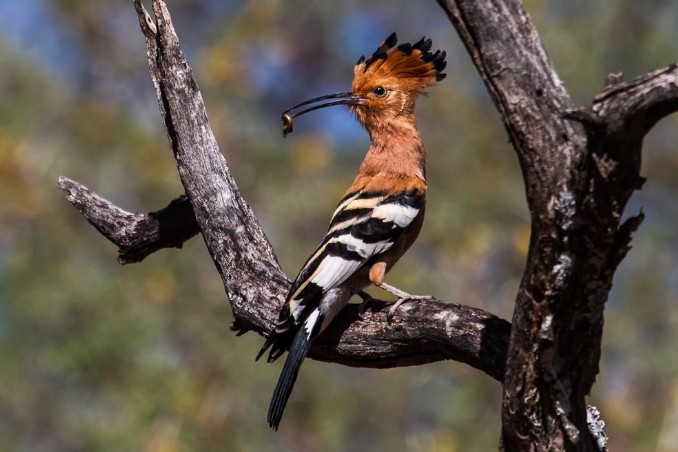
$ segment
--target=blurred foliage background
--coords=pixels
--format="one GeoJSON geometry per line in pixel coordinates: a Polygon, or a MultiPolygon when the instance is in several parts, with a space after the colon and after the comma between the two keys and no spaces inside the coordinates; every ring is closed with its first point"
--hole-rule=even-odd
{"type": "MultiPolygon", "coordinates": [[[[144,42],[130,1],[26,0],[0,3],[0,377],[0,450],[257,450],[340,450],[475,451],[496,450],[499,434],[500,385],[485,375],[454,361],[407,369],[365,370],[307,361],[278,434],[265,425],[267,405],[281,366],[253,362],[263,339],[252,333],[236,339],[229,329],[232,315],[219,278],[200,238],[191,239],[182,250],[163,250],[139,264],[122,267],[116,263],[116,249],[84,221],[54,185],[59,174],[76,179],[130,211],[155,211],[182,192],[147,72],[144,42]]],[[[419,241],[388,278],[397,287],[483,308],[509,319],[526,252],[529,228],[520,171],[498,116],[448,20],[433,1],[168,0],[175,24],[204,96],[212,126],[244,196],[251,203],[289,276],[293,276],[321,237],[336,202],[351,181],[369,143],[366,135],[344,109],[327,109],[297,120],[295,133],[283,141],[278,114],[287,107],[313,96],[345,90],[350,84],[353,63],[395,29],[403,42],[430,35],[436,47],[448,50],[448,78],[418,102],[418,122],[429,153],[429,197],[427,219],[419,241]]],[[[678,189],[678,117],[661,122],[646,139],[642,173],[649,179],[627,210],[648,216],[619,270],[607,309],[601,371],[590,401],[602,410],[613,450],[669,451],[678,441],[678,203],[674,202],[678,189]]],[[[527,6],[562,77],[578,104],[588,104],[610,72],[624,71],[626,79],[678,60],[678,3],[667,0],[526,1],[527,6]]]]}

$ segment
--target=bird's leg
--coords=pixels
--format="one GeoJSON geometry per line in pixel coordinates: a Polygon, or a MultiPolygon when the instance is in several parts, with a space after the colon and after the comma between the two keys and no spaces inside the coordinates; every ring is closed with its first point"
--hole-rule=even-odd
{"type": "Polygon", "coordinates": [[[387,316],[387,321],[391,321],[394,315],[397,310],[404,302],[409,301],[429,301],[433,299],[433,297],[426,295],[413,295],[396,288],[382,281],[380,284],[376,284],[378,287],[398,297],[398,299],[389,309],[387,316]]]}
{"type": "Polygon", "coordinates": [[[369,271],[369,280],[378,287],[389,292],[398,297],[398,299],[389,309],[387,316],[387,321],[390,322],[399,306],[406,301],[429,300],[434,298],[430,296],[412,295],[385,283],[383,280],[387,270],[385,262],[378,261],[372,265],[369,271]]]}

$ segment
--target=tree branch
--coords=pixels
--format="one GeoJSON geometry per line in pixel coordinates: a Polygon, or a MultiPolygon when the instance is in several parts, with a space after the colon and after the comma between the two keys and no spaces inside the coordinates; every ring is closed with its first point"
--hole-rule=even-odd
{"type": "Polygon", "coordinates": [[[65,177],[59,177],[57,187],[68,192],[67,198],[98,231],[119,248],[118,262],[122,264],[137,263],[159,249],[171,247],[181,248],[184,242],[200,232],[190,204],[185,196],[178,197],[162,210],[145,214],[128,212],[116,206],[79,183],[65,177]]]}
{"type": "Polygon", "coordinates": [[[241,197],[210,127],[202,98],[190,68],[185,60],[165,4],[160,1],[152,1],[156,22],[155,27],[139,0],[135,0],[134,4],[138,14],[141,28],[146,38],[149,69],[158,99],[159,106],[176,160],[181,180],[210,254],[222,278],[237,321],[245,329],[268,331],[271,327],[275,312],[283,300],[288,281],[282,272],[272,249],[249,206],[241,197]]]}
{"type": "Polygon", "coordinates": [[[638,132],[645,135],[655,123],[666,116],[678,110],[678,64],[674,63],[668,66],[637,77],[627,82],[619,82],[606,86],[603,92],[594,98],[592,109],[595,113],[604,118],[608,124],[619,124],[615,129],[620,131],[630,123],[640,123],[645,127],[638,132]]]}

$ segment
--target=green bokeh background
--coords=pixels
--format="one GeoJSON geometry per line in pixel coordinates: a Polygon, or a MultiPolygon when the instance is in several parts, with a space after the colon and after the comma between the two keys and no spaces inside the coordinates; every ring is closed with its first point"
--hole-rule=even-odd
{"type": "MultiPolygon", "coordinates": [[[[264,419],[280,366],[253,362],[263,338],[251,333],[237,339],[228,329],[232,316],[221,282],[200,238],[194,238],[180,250],[164,250],[135,265],[118,266],[115,249],[81,218],[54,184],[60,174],[76,179],[129,211],[157,211],[182,191],[147,72],[144,42],[131,1],[11,0],[0,3],[0,404],[0,450],[135,450],[158,451],[211,450],[344,450],[475,451],[496,450],[500,427],[500,387],[494,380],[460,363],[448,362],[406,369],[366,370],[306,361],[279,433],[270,432],[264,419]]],[[[289,276],[293,276],[321,237],[337,200],[352,180],[369,141],[345,109],[324,110],[297,120],[295,133],[285,140],[280,137],[279,111],[310,97],[345,90],[350,84],[353,63],[395,29],[403,42],[431,36],[435,47],[448,50],[448,77],[417,105],[419,126],[429,154],[427,220],[418,242],[388,278],[401,289],[480,307],[510,319],[527,247],[529,227],[519,167],[499,118],[453,29],[435,2],[394,1],[168,0],[178,33],[204,96],[213,129],[245,198],[252,206],[289,276]]],[[[678,209],[675,199],[678,189],[678,119],[674,115],[661,122],[646,139],[643,166],[648,182],[633,198],[628,213],[644,211],[647,217],[617,275],[607,309],[601,368],[591,399],[605,419],[613,451],[670,451],[678,442],[678,209]]],[[[622,71],[627,78],[678,61],[678,3],[665,0],[530,1],[525,3],[564,82],[579,105],[588,105],[608,73],[622,71]]]]}

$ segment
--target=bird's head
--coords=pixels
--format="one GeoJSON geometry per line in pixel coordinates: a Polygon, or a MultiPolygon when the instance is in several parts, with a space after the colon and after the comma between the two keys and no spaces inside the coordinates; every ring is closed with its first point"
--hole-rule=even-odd
{"type": "Polygon", "coordinates": [[[314,98],[295,106],[283,113],[283,135],[292,131],[292,119],[307,112],[334,105],[348,105],[354,112],[358,120],[369,130],[400,121],[413,121],[414,107],[416,96],[435,81],[441,81],[446,75],[442,72],[446,65],[446,52],[438,50],[431,53],[432,40],[424,38],[413,44],[405,43],[396,47],[397,39],[396,33],[392,33],[369,58],[361,57],[354,68],[354,77],[351,91],[314,98]],[[307,107],[303,110],[297,111],[301,107],[307,107]]]}

